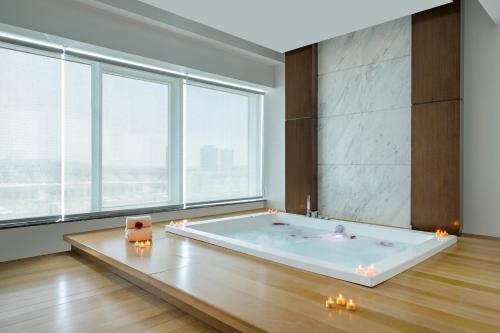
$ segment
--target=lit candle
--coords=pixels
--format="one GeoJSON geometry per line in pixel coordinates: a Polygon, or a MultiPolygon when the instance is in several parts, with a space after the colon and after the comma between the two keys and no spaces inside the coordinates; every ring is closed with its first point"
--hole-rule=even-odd
{"type": "Polygon", "coordinates": [[[151,246],[151,243],[148,239],[145,243],[146,246],[151,246]]]}
{"type": "Polygon", "coordinates": [[[442,230],[438,229],[436,232],[436,238],[439,240],[441,240],[447,237],[448,235],[447,231],[446,230],[442,230]]]}
{"type": "Polygon", "coordinates": [[[180,228],[185,226],[187,222],[187,220],[183,219],[185,220],[178,221],[174,221],[170,222],[170,225],[175,227],[180,228]]]}
{"type": "Polygon", "coordinates": [[[325,303],[326,308],[335,308],[336,305],[335,302],[332,297],[328,297],[328,298],[325,303]]]}
{"type": "Polygon", "coordinates": [[[145,247],[145,243],[141,241],[139,246],[141,247],[139,248],[144,248],[145,247]]]}
{"type": "Polygon", "coordinates": [[[362,265],[358,265],[358,267],[356,269],[356,273],[361,274],[365,274],[365,270],[363,266],[362,265]]]}
{"type": "Polygon", "coordinates": [[[373,264],[371,264],[368,268],[366,272],[367,277],[368,276],[372,276],[375,275],[376,271],[375,265],[373,264]]]}
{"type": "Polygon", "coordinates": [[[336,300],[337,305],[341,306],[345,306],[346,305],[346,301],[342,294],[339,294],[339,295],[336,300]]]}
{"type": "Polygon", "coordinates": [[[350,300],[349,298],[349,301],[346,306],[347,310],[351,311],[355,311],[357,310],[357,306],[356,305],[351,298],[350,300]]]}
{"type": "Polygon", "coordinates": [[[135,247],[139,247],[139,242],[137,241],[134,243],[135,247]]]}

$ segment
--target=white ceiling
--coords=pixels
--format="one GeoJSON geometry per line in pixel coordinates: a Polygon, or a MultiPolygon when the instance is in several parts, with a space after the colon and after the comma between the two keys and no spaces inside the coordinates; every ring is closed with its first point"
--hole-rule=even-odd
{"type": "MultiPolygon", "coordinates": [[[[279,52],[283,52],[331,38],[344,34],[451,2],[451,0],[280,0],[186,0],[179,1],[168,0],[139,0],[142,2],[216,29],[279,52]]],[[[481,0],[483,1],[500,2],[499,0],[481,0]]]]}
{"type": "Polygon", "coordinates": [[[500,25],[500,0],[479,0],[479,1],[488,13],[493,20],[497,25],[500,25]]]}

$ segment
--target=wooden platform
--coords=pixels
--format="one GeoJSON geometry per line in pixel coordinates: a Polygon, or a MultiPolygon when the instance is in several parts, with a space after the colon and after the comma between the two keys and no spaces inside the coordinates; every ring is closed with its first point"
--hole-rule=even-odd
{"type": "Polygon", "coordinates": [[[266,261],[201,242],[163,232],[164,223],[154,225],[154,240],[151,249],[139,250],[124,240],[123,229],[114,229],[67,236],[65,238],[74,248],[104,263],[117,272],[179,307],[223,330],[286,332],[418,332],[500,332],[500,240],[469,237],[460,237],[457,245],[435,256],[374,288],[368,288],[266,261]],[[352,299],[359,304],[359,311],[352,313],[340,309],[327,310],[324,305],[325,297],[340,293],[352,299]]]}

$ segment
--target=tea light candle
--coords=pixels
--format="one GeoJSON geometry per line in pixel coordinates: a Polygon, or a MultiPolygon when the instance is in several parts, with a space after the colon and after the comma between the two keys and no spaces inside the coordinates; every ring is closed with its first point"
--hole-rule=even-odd
{"type": "Polygon", "coordinates": [[[328,298],[325,303],[326,308],[335,308],[336,305],[335,302],[332,297],[328,297],[328,298]]]}
{"type": "Polygon", "coordinates": [[[356,269],[356,273],[360,274],[364,274],[365,272],[365,270],[363,266],[362,265],[358,265],[358,267],[356,269]]]}
{"type": "Polygon", "coordinates": [[[375,265],[373,264],[371,264],[368,268],[366,272],[367,277],[368,276],[372,276],[375,275],[376,271],[375,265]]]}
{"type": "Polygon", "coordinates": [[[138,241],[137,241],[134,243],[135,247],[139,247],[139,245],[140,245],[138,241]]]}
{"type": "Polygon", "coordinates": [[[144,248],[146,246],[144,242],[141,241],[139,245],[141,247],[139,248],[144,248]]]}
{"type": "Polygon", "coordinates": [[[145,243],[146,246],[151,246],[151,243],[148,239],[145,243]]]}
{"type": "Polygon", "coordinates": [[[442,230],[438,229],[436,232],[436,238],[439,240],[441,240],[447,237],[448,235],[447,231],[446,230],[442,230]]]}
{"type": "Polygon", "coordinates": [[[353,301],[352,299],[349,299],[349,301],[346,306],[347,310],[351,311],[355,311],[357,310],[357,306],[353,301]]]}
{"type": "Polygon", "coordinates": [[[185,226],[187,222],[187,220],[182,220],[180,221],[172,221],[168,224],[171,226],[175,227],[180,228],[185,226]]]}
{"type": "Polygon", "coordinates": [[[346,304],[346,299],[342,296],[344,295],[340,294],[339,295],[336,300],[337,305],[341,306],[345,306],[346,304]]]}

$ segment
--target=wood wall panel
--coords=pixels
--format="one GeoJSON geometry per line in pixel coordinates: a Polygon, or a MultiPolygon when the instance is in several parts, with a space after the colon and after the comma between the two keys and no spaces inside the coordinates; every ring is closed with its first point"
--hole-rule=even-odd
{"type": "Polygon", "coordinates": [[[460,2],[456,0],[451,4],[442,6],[413,15],[412,20],[412,103],[414,104],[459,99],[461,94],[460,85],[460,65],[461,25],[460,2]]]}
{"type": "Polygon", "coordinates": [[[444,228],[450,233],[458,233],[458,226],[452,222],[459,220],[460,195],[459,180],[460,176],[459,172],[460,132],[460,101],[453,101],[421,104],[412,106],[412,173],[411,184],[412,190],[411,205],[412,209],[411,213],[412,225],[420,230],[434,231],[438,228],[444,228]]]}
{"type": "Polygon", "coordinates": [[[419,230],[434,231],[439,228],[455,234],[460,234],[460,130],[461,84],[460,76],[461,66],[461,23],[460,1],[456,0],[452,3],[413,15],[412,22],[412,126],[411,135],[412,139],[411,180],[411,216],[412,228],[419,230]]]}
{"type": "Polygon", "coordinates": [[[312,209],[316,209],[315,205],[317,201],[317,191],[313,190],[317,187],[317,167],[313,150],[316,133],[315,126],[316,121],[311,118],[303,118],[301,119],[286,121],[286,174],[285,178],[286,186],[286,191],[285,195],[287,212],[302,214],[306,214],[306,201],[307,195],[311,195],[312,209]]]}
{"type": "Polygon", "coordinates": [[[285,177],[285,205],[287,212],[302,214],[306,213],[306,204],[307,196],[311,194],[311,208],[316,211],[317,203],[317,44],[291,51],[286,53],[285,60],[286,71],[285,82],[286,128],[285,177]]]}
{"type": "Polygon", "coordinates": [[[317,44],[315,44],[287,52],[285,56],[285,79],[286,81],[285,88],[286,120],[307,117],[316,117],[317,113],[317,44]]]}

